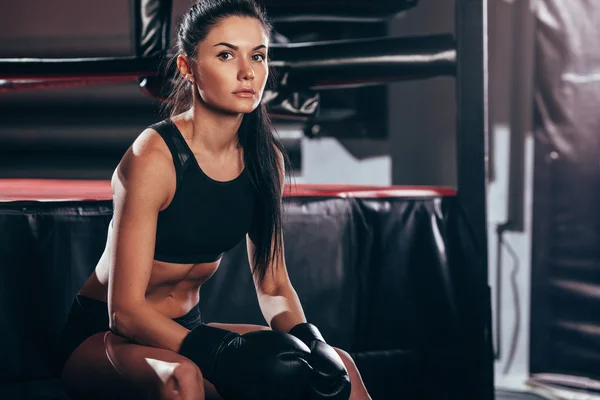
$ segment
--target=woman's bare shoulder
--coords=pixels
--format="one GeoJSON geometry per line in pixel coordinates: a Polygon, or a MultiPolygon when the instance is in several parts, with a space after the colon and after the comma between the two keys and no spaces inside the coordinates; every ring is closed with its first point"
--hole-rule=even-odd
{"type": "Polygon", "coordinates": [[[168,194],[168,190],[172,185],[174,188],[175,176],[175,170],[172,157],[168,148],[161,136],[153,129],[147,128],[137,137],[125,153],[116,168],[113,174],[112,181],[113,195],[115,195],[123,190],[130,190],[138,188],[142,189],[146,192],[148,196],[152,196],[155,191],[164,195],[166,188],[168,194]]]}

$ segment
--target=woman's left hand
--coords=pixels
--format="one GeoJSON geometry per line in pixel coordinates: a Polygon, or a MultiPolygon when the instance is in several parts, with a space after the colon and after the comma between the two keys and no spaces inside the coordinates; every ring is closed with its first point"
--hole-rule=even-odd
{"type": "Polygon", "coordinates": [[[311,399],[322,399],[345,400],[349,398],[351,390],[351,382],[347,371],[341,358],[335,350],[329,345],[325,341],[317,327],[308,323],[302,323],[293,327],[288,333],[298,338],[308,346],[311,352],[310,362],[313,369],[313,377],[311,383],[311,399]]]}

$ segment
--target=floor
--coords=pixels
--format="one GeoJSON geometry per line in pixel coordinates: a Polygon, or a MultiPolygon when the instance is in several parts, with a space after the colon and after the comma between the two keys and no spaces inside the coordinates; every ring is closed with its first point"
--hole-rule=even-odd
{"type": "Polygon", "coordinates": [[[529,393],[517,392],[505,390],[501,390],[497,389],[496,392],[495,400],[545,400],[545,398],[534,394],[529,393]]]}

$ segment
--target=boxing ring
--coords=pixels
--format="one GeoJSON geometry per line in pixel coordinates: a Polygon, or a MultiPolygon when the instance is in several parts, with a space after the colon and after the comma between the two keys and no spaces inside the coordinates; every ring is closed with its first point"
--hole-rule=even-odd
{"type": "MultiPolygon", "coordinates": [[[[400,38],[382,38],[273,46],[273,64],[277,78],[266,91],[265,99],[273,116],[306,122],[307,132],[311,132],[311,119],[318,111],[318,91],[438,76],[457,77],[458,189],[433,187],[392,187],[300,184],[286,187],[284,231],[288,272],[309,320],[318,325],[330,344],[347,350],[354,358],[373,399],[493,399],[493,359],[490,336],[490,312],[487,265],[485,213],[485,23],[485,1],[456,0],[456,34],[400,38]]],[[[0,320],[12,329],[2,332],[4,361],[0,366],[0,398],[67,399],[57,380],[55,342],[72,300],[103,251],[113,205],[109,180],[0,179],[0,283],[0,320]]],[[[0,92],[136,81],[145,93],[161,100],[173,70],[160,72],[160,60],[167,49],[171,1],[132,0],[137,17],[133,22],[137,46],[134,56],[85,59],[0,59],[0,92]]],[[[202,288],[201,309],[206,321],[265,324],[257,302],[242,242],[225,255],[218,271],[202,288]]],[[[276,22],[296,18],[332,18],[332,2],[321,1],[322,13],[303,14],[266,0],[276,22]]],[[[386,9],[379,1],[368,16],[363,9],[351,10],[354,18],[373,18],[417,6],[417,1],[406,0],[386,9]]]]}

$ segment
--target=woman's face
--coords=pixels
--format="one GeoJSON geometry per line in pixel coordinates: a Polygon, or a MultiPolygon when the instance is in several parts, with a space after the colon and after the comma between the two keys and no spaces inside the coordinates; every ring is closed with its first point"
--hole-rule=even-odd
{"type": "Polygon", "coordinates": [[[228,113],[251,113],[260,103],[268,76],[268,63],[267,58],[268,44],[268,38],[262,27],[261,23],[256,19],[243,17],[228,17],[211,29],[206,39],[199,43],[193,71],[193,78],[201,99],[212,107],[216,108],[228,113]],[[250,92],[240,92],[244,90],[250,90],[250,92]]]}

